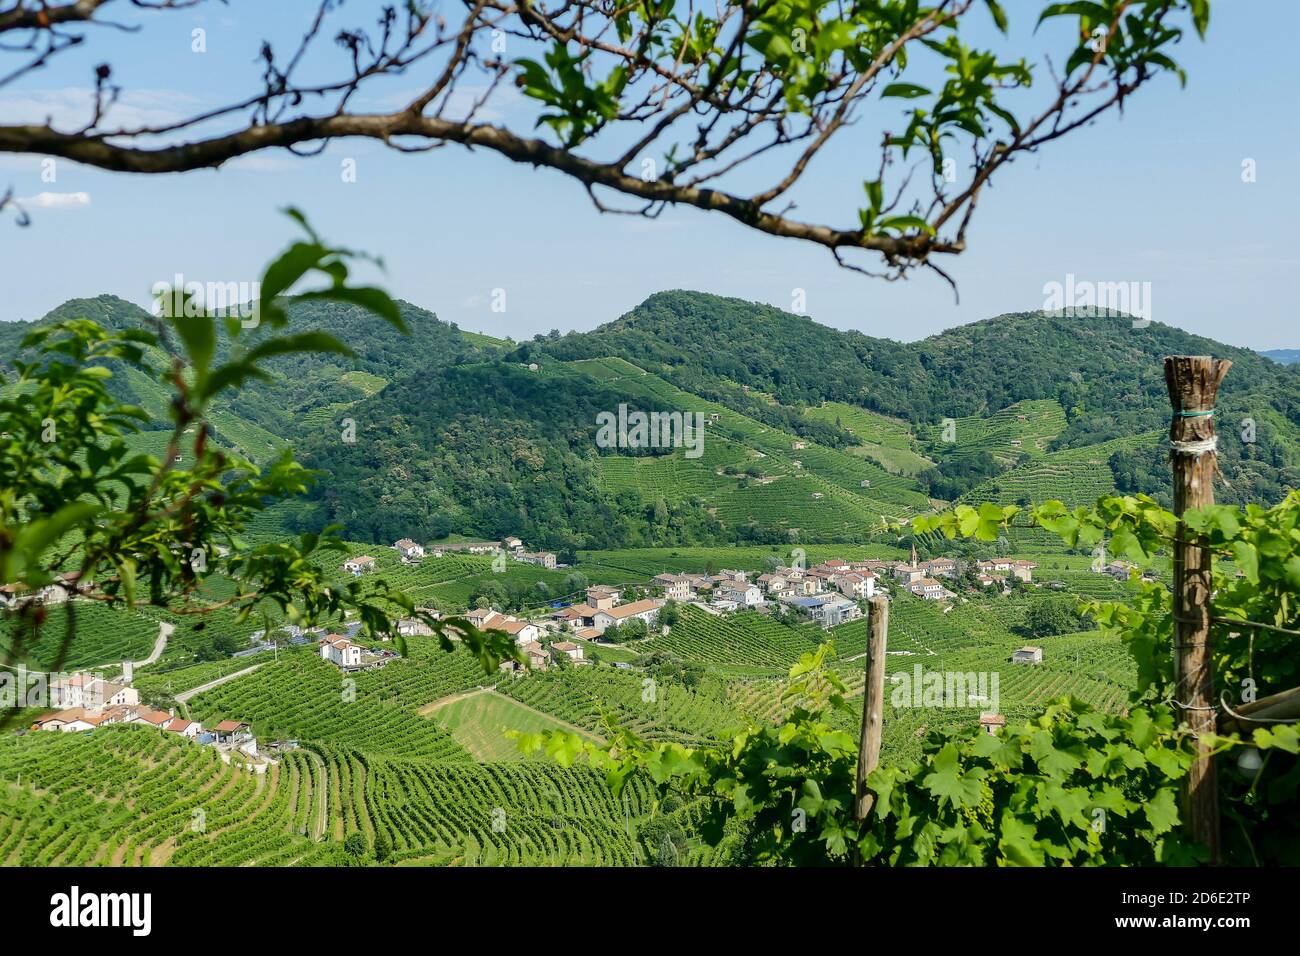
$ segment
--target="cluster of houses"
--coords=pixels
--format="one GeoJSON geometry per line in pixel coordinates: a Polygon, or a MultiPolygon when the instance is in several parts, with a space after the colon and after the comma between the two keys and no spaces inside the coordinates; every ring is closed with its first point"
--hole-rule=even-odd
{"type": "MultiPolygon", "coordinates": [[[[1132,573],[1139,571],[1138,566],[1134,563],[1122,560],[1116,560],[1103,565],[1099,562],[1095,563],[1092,568],[1093,572],[1101,573],[1111,577],[1120,582],[1127,583],[1132,573]]],[[[1142,580],[1150,582],[1158,580],[1158,574],[1153,570],[1149,569],[1140,573],[1142,580]]],[[[1245,576],[1238,570],[1237,577],[1245,576]]]]}
{"type": "MultiPolygon", "coordinates": [[[[56,575],[55,582],[39,588],[30,598],[31,603],[42,605],[51,605],[64,603],[76,594],[79,581],[79,572],[56,575]]],[[[32,589],[21,583],[0,584],[0,608],[12,609],[27,601],[32,589]]]]}
{"type": "Polygon", "coordinates": [[[977,573],[976,578],[983,587],[1005,584],[1009,576],[1026,583],[1032,583],[1032,573],[1039,566],[1034,562],[1021,559],[997,558],[998,559],[981,560],[976,562],[977,573]]]}
{"type": "MultiPolygon", "coordinates": [[[[713,574],[664,572],[654,576],[652,583],[661,597],[622,604],[622,589],[602,585],[587,589],[585,602],[558,609],[551,618],[587,641],[601,637],[607,628],[637,617],[652,626],[666,600],[691,604],[718,615],[743,610],[771,611],[774,607],[788,607],[827,629],[862,617],[861,602],[885,592],[888,581],[923,599],[940,601],[957,597],[941,578],[954,584],[963,569],[956,559],[941,557],[921,562],[914,547],[909,561],[829,559],[811,567],[777,567],[750,580],[750,573],[726,568],[713,574]]],[[[977,582],[984,587],[1004,584],[1009,576],[1030,583],[1037,564],[1023,559],[1001,558],[977,562],[977,582]]]]}
{"type": "MultiPolygon", "coordinates": [[[[557,554],[546,551],[526,551],[522,539],[511,536],[499,541],[473,541],[442,543],[428,548],[409,538],[403,538],[394,542],[393,546],[402,564],[417,564],[427,556],[439,558],[451,553],[461,553],[474,555],[507,554],[522,563],[532,564],[554,570],[558,565],[557,554]]],[[[350,558],[342,563],[342,571],[357,577],[374,571],[376,567],[375,557],[366,555],[350,558]]]]}
{"type": "Polygon", "coordinates": [[[51,704],[60,709],[35,721],[32,726],[34,730],[68,732],[88,732],[102,726],[121,724],[143,724],[204,744],[212,744],[228,750],[236,749],[256,757],[256,742],[248,724],[232,720],[221,721],[207,731],[200,722],[176,716],[175,711],[160,711],[141,705],[138,691],[133,687],[108,681],[94,674],[75,674],[53,682],[50,687],[51,704]]]}
{"type": "Polygon", "coordinates": [[[623,589],[602,585],[587,588],[584,602],[559,609],[550,616],[552,620],[574,632],[576,636],[586,640],[594,640],[602,636],[610,627],[623,625],[635,620],[643,621],[649,628],[657,622],[659,613],[667,599],[645,599],[623,603],[623,589]]]}
{"type": "MultiPolygon", "coordinates": [[[[513,615],[501,613],[491,609],[475,609],[464,616],[480,630],[499,630],[511,635],[527,657],[532,669],[544,670],[560,655],[574,662],[584,661],[582,646],[571,641],[552,641],[549,646],[543,645],[540,639],[545,632],[550,632],[556,629],[552,622],[534,622],[521,619],[513,615]]],[[[513,661],[505,661],[499,666],[502,672],[519,671],[519,665],[513,661]]]]}

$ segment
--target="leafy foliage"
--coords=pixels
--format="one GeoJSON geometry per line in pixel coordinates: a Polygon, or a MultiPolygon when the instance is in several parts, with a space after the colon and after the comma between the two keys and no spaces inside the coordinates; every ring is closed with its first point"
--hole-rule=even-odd
{"type": "MultiPolygon", "coordinates": [[[[325,245],[293,210],[308,235],[268,266],[261,288],[260,319],[249,326],[232,316],[220,319],[204,312],[180,289],[164,294],[156,329],[107,330],[89,319],[71,319],[34,328],[22,342],[37,358],[15,360],[16,381],[0,397],[0,470],[6,477],[0,492],[0,579],[17,588],[15,640],[5,649],[6,665],[25,658],[25,644],[39,641],[47,612],[38,590],[61,581],[75,596],[130,608],[143,601],[189,615],[232,606],[244,620],[262,606],[304,623],[354,610],[370,635],[394,632],[393,616],[402,612],[425,619],[448,650],[455,633],[490,667],[517,653],[505,635],[485,636],[467,622],[441,622],[415,609],[410,597],[381,583],[331,583],[318,561],[343,547],[333,528],[301,535],[297,540],[248,545],[240,535],[268,501],[304,493],[314,478],[286,452],[263,468],[215,446],[206,416],[219,394],[268,375],[261,364],[272,357],[307,352],[348,354],[347,346],[321,330],[281,334],[289,319],[276,297],[310,275],[326,279],[325,286],[305,296],[361,304],[400,328],[398,306],[379,290],[347,284],[352,253],[325,245]],[[129,366],[169,386],[171,425],[163,458],[135,451],[128,437],[148,415],[114,398],[105,383],[114,377],[110,362],[129,366]],[[203,584],[219,578],[234,582],[234,595],[215,602],[203,599],[203,584]],[[170,360],[161,370],[148,364],[149,349],[168,349],[170,360]],[[231,343],[218,354],[219,325],[231,343]]],[[[66,604],[66,625],[59,651],[47,656],[54,671],[64,665],[75,637],[77,599],[66,604]]]]}

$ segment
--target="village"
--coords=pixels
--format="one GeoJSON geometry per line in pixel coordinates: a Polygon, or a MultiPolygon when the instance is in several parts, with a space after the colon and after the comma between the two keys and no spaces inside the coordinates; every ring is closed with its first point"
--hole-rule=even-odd
{"type": "MultiPolygon", "coordinates": [[[[914,546],[908,560],[847,560],[831,558],[809,567],[777,566],[755,575],[743,570],[723,569],[715,573],[659,572],[646,584],[590,585],[576,601],[555,601],[548,608],[523,617],[489,607],[474,608],[462,616],[480,630],[500,630],[512,636],[528,667],[515,660],[501,662],[500,671],[518,675],[555,666],[591,666],[585,650],[653,636],[667,605],[689,605],[714,616],[745,612],[793,615],[826,629],[861,619],[867,600],[899,589],[926,601],[953,601],[961,589],[1004,589],[1011,581],[1030,586],[1037,563],[1009,556],[965,562],[946,557],[919,560],[914,546]]],[[[138,691],[130,685],[130,667],[124,666],[122,676],[110,681],[93,674],[74,674],[51,684],[51,705],[58,709],[33,722],[32,730],[86,732],[110,724],[143,724],[206,745],[256,763],[263,760],[249,724],[227,719],[210,728],[175,713],[142,705],[138,691]]],[[[234,656],[243,657],[284,646],[317,644],[319,657],[345,673],[384,666],[400,657],[396,651],[357,640],[360,622],[344,621],[337,631],[285,625],[283,644],[260,631],[251,636],[250,646],[234,656]]],[[[426,547],[406,537],[393,543],[401,563],[411,564],[453,553],[503,556],[553,570],[557,565],[555,553],[526,551],[520,538],[508,537],[500,541],[470,541],[426,547]]],[[[33,596],[44,603],[60,603],[76,596],[75,581],[68,580],[33,596]]],[[[343,561],[342,572],[359,577],[376,571],[376,558],[362,554],[343,561]]],[[[433,633],[421,617],[399,619],[396,631],[405,638],[433,633]]],[[[1026,647],[1014,652],[1013,663],[1042,663],[1042,648],[1026,647]]],[[[1117,561],[1100,570],[1125,579],[1133,566],[1117,561]]],[[[427,606],[418,611],[437,620],[443,613],[427,606]]],[[[8,601],[19,595],[15,588],[0,589],[8,601]]]]}
{"type": "MultiPolygon", "coordinates": [[[[715,573],[664,572],[654,575],[648,585],[591,585],[577,602],[553,601],[550,613],[519,616],[490,607],[476,608],[464,616],[479,629],[501,630],[513,636],[531,669],[540,670],[557,663],[587,665],[583,644],[612,645],[611,637],[651,637],[668,602],[696,607],[709,614],[724,615],[742,611],[794,614],[825,629],[861,619],[867,600],[899,588],[918,598],[937,602],[957,600],[959,589],[1005,592],[1012,585],[1034,585],[1035,561],[1006,557],[962,561],[944,556],[920,561],[914,545],[909,560],[845,560],[833,557],[810,567],[778,566],[756,576],[744,570],[723,569],[715,573]]],[[[526,550],[520,537],[507,537],[499,541],[468,541],[425,546],[405,537],[392,545],[403,565],[456,553],[504,557],[550,569],[559,567],[555,553],[526,550]]],[[[367,650],[349,640],[335,636],[322,643],[322,657],[344,669],[365,666],[367,650]]],[[[357,577],[376,571],[376,558],[364,555],[346,559],[341,570],[357,577]]],[[[399,622],[401,633],[418,633],[423,626],[416,618],[399,622]]],[[[1103,573],[1127,577],[1128,564],[1107,565],[1103,573]]],[[[501,671],[521,672],[518,662],[505,661],[501,671]]],[[[1036,655],[1041,661],[1041,648],[1027,648],[1036,655]]]]}
{"type": "Polygon", "coordinates": [[[35,730],[74,733],[90,732],[105,726],[134,724],[148,726],[200,744],[214,746],[227,762],[234,753],[257,772],[264,772],[266,764],[249,724],[234,720],[223,720],[206,730],[201,722],[177,716],[175,709],[160,711],[141,704],[139,692],[125,682],[110,681],[96,675],[79,673],[54,681],[50,686],[51,705],[60,709],[36,720],[31,727],[35,730]]]}

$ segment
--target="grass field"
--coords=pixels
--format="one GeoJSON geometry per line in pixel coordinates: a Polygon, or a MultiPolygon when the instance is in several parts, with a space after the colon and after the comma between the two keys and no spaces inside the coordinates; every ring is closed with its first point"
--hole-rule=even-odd
{"type": "Polygon", "coordinates": [[[452,698],[446,702],[438,702],[424,709],[423,713],[438,723],[453,736],[460,745],[481,762],[522,759],[522,755],[514,741],[506,735],[508,730],[530,733],[563,730],[577,730],[587,736],[591,735],[491,690],[483,690],[452,698]]]}

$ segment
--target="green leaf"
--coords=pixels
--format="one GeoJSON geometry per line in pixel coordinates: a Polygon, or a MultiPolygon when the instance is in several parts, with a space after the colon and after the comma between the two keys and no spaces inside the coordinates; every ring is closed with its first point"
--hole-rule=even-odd
{"type": "Polygon", "coordinates": [[[1238,568],[1243,574],[1248,582],[1254,585],[1258,585],[1260,581],[1259,574],[1259,552],[1255,546],[1245,541],[1235,541],[1232,547],[1234,560],[1238,568]]]}
{"type": "Polygon", "coordinates": [[[926,234],[933,235],[935,231],[928,221],[922,217],[913,215],[900,215],[883,218],[876,225],[877,232],[882,232],[887,229],[895,229],[901,231],[915,229],[926,234]]]}
{"type": "Polygon", "coordinates": [[[931,772],[923,778],[922,785],[942,802],[948,802],[957,807],[973,807],[978,805],[982,791],[981,781],[985,771],[981,768],[973,768],[963,771],[959,764],[958,749],[950,743],[943,747],[933,760],[931,772]]]}
{"type": "Polygon", "coordinates": [[[1004,34],[1008,32],[1008,21],[1005,12],[997,0],[985,0],[986,5],[991,15],[998,30],[1004,34]]]}
{"type": "Polygon", "coordinates": [[[911,99],[928,95],[932,92],[928,88],[912,83],[897,82],[887,85],[880,95],[883,97],[897,97],[911,99]]]}
{"type": "Polygon", "coordinates": [[[402,318],[397,303],[384,291],[375,287],[345,286],[338,286],[327,289],[303,293],[299,298],[306,300],[314,299],[345,302],[359,306],[379,316],[403,333],[409,333],[409,329],[402,318]]]}
{"type": "Polygon", "coordinates": [[[216,336],[215,321],[210,315],[178,315],[171,318],[170,322],[185,346],[190,363],[200,380],[205,378],[216,347],[216,336]]]}
{"type": "Polygon", "coordinates": [[[1145,816],[1157,835],[1171,830],[1179,821],[1177,801],[1177,791],[1171,787],[1159,789],[1154,796],[1147,800],[1144,806],[1145,816]]]}

